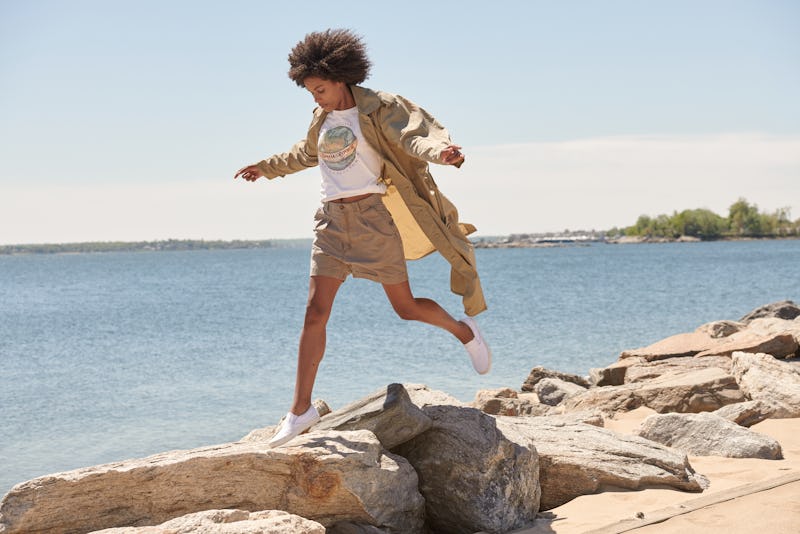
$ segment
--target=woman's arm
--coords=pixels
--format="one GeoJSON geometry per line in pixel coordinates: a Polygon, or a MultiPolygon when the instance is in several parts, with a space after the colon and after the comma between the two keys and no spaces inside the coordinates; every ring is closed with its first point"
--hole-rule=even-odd
{"type": "Polygon", "coordinates": [[[300,171],[312,167],[316,166],[318,162],[316,154],[310,154],[306,149],[307,144],[305,139],[294,145],[290,151],[282,154],[277,154],[270,157],[255,164],[249,165],[239,170],[234,177],[234,179],[240,176],[247,181],[254,181],[259,178],[264,177],[271,179],[300,171]]]}
{"type": "Polygon", "coordinates": [[[464,160],[464,156],[460,151],[461,147],[452,143],[448,132],[435,118],[422,108],[402,97],[395,95],[392,103],[383,107],[379,119],[380,126],[387,139],[399,146],[411,156],[433,163],[461,166],[464,160]]]}

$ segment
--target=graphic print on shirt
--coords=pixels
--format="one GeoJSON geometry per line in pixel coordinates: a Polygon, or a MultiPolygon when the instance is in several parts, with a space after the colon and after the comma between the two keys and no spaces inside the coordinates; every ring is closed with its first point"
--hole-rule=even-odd
{"type": "Polygon", "coordinates": [[[325,131],[320,138],[319,145],[319,157],[331,171],[343,171],[355,161],[356,157],[356,149],[358,141],[353,131],[348,126],[336,126],[325,131]]]}

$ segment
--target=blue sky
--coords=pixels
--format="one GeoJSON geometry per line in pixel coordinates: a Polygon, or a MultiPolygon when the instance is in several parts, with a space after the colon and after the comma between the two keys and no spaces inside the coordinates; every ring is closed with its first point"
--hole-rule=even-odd
{"type": "Polygon", "coordinates": [[[375,66],[367,86],[399,93],[421,104],[446,125],[469,159],[462,169],[434,168],[439,185],[483,235],[630,225],[642,213],[653,215],[703,206],[722,214],[740,196],[768,211],[787,206],[800,218],[800,3],[788,1],[422,2],[348,2],[346,11],[326,2],[84,1],[0,0],[0,243],[186,238],[249,239],[310,236],[313,210],[319,199],[319,177],[315,169],[274,182],[247,184],[231,180],[237,168],[286,149],[305,133],[314,101],[286,77],[288,50],[306,33],[331,27],[349,27],[365,37],[375,66]]]}

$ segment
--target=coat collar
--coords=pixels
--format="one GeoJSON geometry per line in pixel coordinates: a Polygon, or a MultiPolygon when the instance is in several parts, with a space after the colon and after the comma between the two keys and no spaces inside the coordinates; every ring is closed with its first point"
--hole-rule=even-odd
{"type": "Polygon", "coordinates": [[[381,103],[381,99],[376,92],[370,89],[355,85],[349,87],[350,88],[355,100],[357,106],[360,113],[370,114],[380,107],[381,103]]]}

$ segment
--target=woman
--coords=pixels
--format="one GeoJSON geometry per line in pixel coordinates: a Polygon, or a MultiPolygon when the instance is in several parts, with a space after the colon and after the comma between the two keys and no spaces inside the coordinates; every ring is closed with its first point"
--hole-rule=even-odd
{"type": "Polygon", "coordinates": [[[280,429],[269,443],[273,447],[280,446],[310,428],[320,418],[310,401],[317,371],[325,350],[326,326],[337,291],[348,274],[381,283],[393,308],[402,319],[420,321],[445,329],[464,344],[477,373],[488,373],[492,356],[473,317],[486,308],[475,266],[474,250],[466,235],[475,228],[458,222],[457,210],[438,190],[428,170],[428,163],[460,166],[465,159],[458,146],[451,143],[447,132],[430,114],[400,96],[370,90],[359,86],[368,76],[371,65],[363,41],[347,29],[310,33],[291,50],[289,78],[309,91],[317,104],[306,138],[294,145],[290,151],[239,169],[235,176],[251,182],[263,177],[271,179],[319,165],[322,176],[322,206],[315,215],[315,237],[312,245],[309,294],[299,346],[294,402],[280,429]],[[451,289],[463,297],[467,317],[457,321],[433,300],[413,297],[409,284],[405,260],[419,258],[437,249],[451,264],[451,289]]]}

